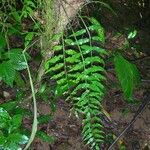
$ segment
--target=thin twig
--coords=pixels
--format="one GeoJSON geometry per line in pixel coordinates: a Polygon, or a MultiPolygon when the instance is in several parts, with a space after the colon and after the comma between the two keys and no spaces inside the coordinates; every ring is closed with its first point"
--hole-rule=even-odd
{"type": "Polygon", "coordinates": [[[143,101],[143,102],[139,107],[133,118],[128,125],[121,133],[115,140],[108,149],[108,150],[112,150],[112,149],[117,142],[127,131],[133,124],[137,119],[142,112],[143,112],[147,105],[150,101],[149,97],[150,99],[150,95],[146,96],[148,95],[146,95],[143,101]]]}

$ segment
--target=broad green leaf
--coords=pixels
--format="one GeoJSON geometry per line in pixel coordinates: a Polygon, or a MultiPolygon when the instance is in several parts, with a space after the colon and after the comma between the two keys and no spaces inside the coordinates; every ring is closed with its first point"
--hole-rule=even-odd
{"type": "Polygon", "coordinates": [[[1,107],[6,110],[8,111],[12,111],[17,105],[18,102],[16,101],[10,101],[0,104],[0,108],[1,107]]]}
{"type": "MultiPolygon", "coordinates": [[[[24,57],[22,53],[22,49],[12,49],[6,53],[6,55],[10,60],[12,64],[16,70],[21,70],[26,69],[27,65],[24,59],[24,57]]],[[[28,58],[28,55],[27,56],[28,58]]]]}
{"type": "Polygon", "coordinates": [[[15,114],[12,118],[11,122],[12,124],[11,125],[16,128],[19,128],[21,126],[22,122],[22,115],[18,114],[16,116],[15,114]]]}
{"type": "Polygon", "coordinates": [[[9,86],[13,86],[13,80],[14,82],[16,72],[14,68],[14,64],[13,66],[12,63],[9,61],[5,62],[4,61],[1,65],[0,63],[0,76],[6,84],[11,85],[9,86]]]}
{"type": "Polygon", "coordinates": [[[0,108],[0,129],[7,127],[8,123],[8,122],[11,118],[8,113],[7,111],[2,108],[0,108]]]}
{"type": "Polygon", "coordinates": [[[29,140],[27,136],[25,135],[23,135],[19,133],[12,133],[14,134],[9,134],[9,137],[8,135],[7,141],[12,142],[18,144],[22,144],[20,145],[25,144],[29,141],[27,140],[29,140]]]}
{"type": "Polygon", "coordinates": [[[138,70],[134,64],[132,64],[128,61],[122,56],[120,55],[122,54],[117,54],[119,55],[116,55],[114,59],[115,65],[115,69],[119,80],[123,91],[126,98],[130,103],[133,94],[133,90],[140,80],[140,78],[138,70]]]}

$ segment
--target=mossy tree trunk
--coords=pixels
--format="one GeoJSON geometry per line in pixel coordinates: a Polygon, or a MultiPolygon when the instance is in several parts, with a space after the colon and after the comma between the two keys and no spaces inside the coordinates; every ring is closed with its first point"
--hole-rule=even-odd
{"type": "Polygon", "coordinates": [[[45,14],[44,18],[46,22],[45,25],[45,34],[43,40],[43,60],[39,69],[38,76],[38,82],[41,82],[42,78],[42,77],[44,74],[44,63],[53,56],[52,46],[59,44],[59,40],[55,41],[52,41],[52,36],[56,34],[62,33],[65,29],[70,20],[74,18],[76,15],[78,11],[85,2],[87,0],[45,0],[45,14]]]}

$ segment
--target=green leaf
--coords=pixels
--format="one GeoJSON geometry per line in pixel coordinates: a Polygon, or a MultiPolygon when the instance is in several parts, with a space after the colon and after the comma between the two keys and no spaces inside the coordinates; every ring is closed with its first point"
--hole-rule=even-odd
{"type": "Polygon", "coordinates": [[[93,66],[85,70],[85,74],[88,74],[98,72],[100,71],[103,72],[105,71],[103,67],[99,66],[93,66]]]}
{"type": "MultiPolygon", "coordinates": [[[[4,51],[6,45],[6,41],[4,35],[0,34],[0,54],[1,54],[2,51],[4,51]]],[[[0,55],[0,56],[2,56],[0,55]]],[[[1,57],[0,58],[1,58],[1,57]]]]}
{"type": "MultiPolygon", "coordinates": [[[[10,60],[12,64],[16,70],[21,70],[26,69],[27,65],[24,59],[24,57],[22,53],[22,49],[18,49],[20,48],[16,49],[12,49],[6,53],[6,55],[10,60]]],[[[27,53],[26,55],[28,56],[27,53]]]]}
{"type": "Polygon", "coordinates": [[[21,126],[22,122],[22,115],[18,114],[16,116],[15,114],[12,118],[11,123],[13,124],[10,124],[16,128],[19,128],[21,126]]]}
{"type": "Polygon", "coordinates": [[[64,67],[64,63],[59,63],[57,64],[53,67],[49,68],[46,72],[46,73],[56,71],[64,67]]]}
{"type": "Polygon", "coordinates": [[[0,76],[6,84],[10,85],[12,88],[13,84],[15,77],[16,72],[14,68],[14,67],[10,61],[6,61],[8,62],[2,62],[4,63],[0,64],[0,76]]]}
{"type": "Polygon", "coordinates": [[[85,32],[86,34],[86,29],[82,29],[70,35],[69,37],[76,37],[84,34],[85,32]]]}
{"type": "Polygon", "coordinates": [[[20,73],[18,72],[16,72],[15,81],[16,85],[19,87],[24,87],[25,85],[25,83],[20,73]]]}
{"type": "Polygon", "coordinates": [[[8,122],[11,118],[8,113],[7,111],[2,108],[0,108],[0,127],[1,129],[6,127],[8,122]]]}
{"type": "Polygon", "coordinates": [[[55,79],[55,80],[60,78],[65,75],[65,71],[63,71],[59,73],[52,76],[51,79],[55,79]]]}
{"type": "Polygon", "coordinates": [[[9,134],[9,135],[7,139],[8,141],[14,143],[19,144],[23,145],[21,144],[26,144],[28,141],[29,140],[27,136],[25,135],[23,135],[19,133],[12,133],[14,134],[9,134]]]}
{"type": "Polygon", "coordinates": [[[99,53],[101,55],[99,56],[104,55],[108,55],[108,52],[104,49],[96,46],[82,45],[81,47],[83,50],[83,54],[87,54],[93,51],[95,51],[99,53]]]}
{"type": "Polygon", "coordinates": [[[133,30],[135,31],[131,31],[128,35],[128,39],[132,39],[135,38],[136,34],[137,36],[137,30],[133,30]]]}
{"type": "Polygon", "coordinates": [[[132,64],[128,61],[122,56],[120,55],[122,54],[117,54],[119,55],[116,55],[114,59],[115,65],[115,69],[119,80],[123,91],[125,96],[128,101],[129,102],[130,102],[133,94],[133,90],[137,85],[139,82],[140,78],[138,70],[134,64],[132,64]]]}
{"type": "Polygon", "coordinates": [[[59,51],[63,49],[63,46],[61,45],[56,45],[52,48],[54,52],[55,51],[59,51]]]}
{"type": "Polygon", "coordinates": [[[85,60],[85,64],[88,65],[91,63],[98,62],[104,65],[105,64],[103,60],[104,59],[99,58],[101,57],[95,56],[91,56],[93,57],[87,57],[85,60]]]}
{"type": "Polygon", "coordinates": [[[96,30],[99,37],[99,40],[104,43],[105,41],[105,31],[101,24],[94,18],[90,18],[91,23],[93,24],[92,28],[89,29],[96,30]]]}
{"type": "Polygon", "coordinates": [[[45,142],[51,143],[55,141],[53,140],[55,140],[53,136],[48,135],[44,132],[40,131],[37,131],[36,136],[38,137],[45,142]]]}
{"type": "Polygon", "coordinates": [[[82,45],[89,42],[91,40],[88,38],[82,38],[84,39],[80,39],[72,43],[71,45],[82,45]]]}
{"type": "Polygon", "coordinates": [[[51,66],[51,65],[56,63],[62,59],[63,57],[63,55],[57,55],[59,56],[55,56],[48,60],[45,64],[45,68],[46,70],[50,68],[48,67],[51,66]]]}
{"type": "Polygon", "coordinates": [[[65,50],[65,53],[69,55],[74,55],[78,53],[76,51],[72,49],[67,49],[69,50],[65,50]]]}
{"type": "Polygon", "coordinates": [[[67,57],[66,60],[66,62],[72,63],[76,63],[81,61],[80,58],[80,53],[77,53],[77,54],[70,56],[72,57],[67,57]]]}
{"type": "Polygon", "coordinates": [[[40,115],[38,118],[38,124],[42,124],[50,122],[52,119],[52,115],[48,114],[46,115],[40,115]]]}
{"type": "MultiPolygon", "coordinates": [[[[26,36],[25,37],[25,48],[29,45],[32,40],[35,33],[33,32],[28,32],[26,36]]],[[[28,8],[30,9],[29,6],[28,8]]]]}
{"type": "Polygon", "coordinates": [[[7,102],[6,102],[2,104],[0,104],[0,108],[1,107],[6,110],[9,111],[13,110],[17,105],[17,101],[9,101],[7,102]]]}

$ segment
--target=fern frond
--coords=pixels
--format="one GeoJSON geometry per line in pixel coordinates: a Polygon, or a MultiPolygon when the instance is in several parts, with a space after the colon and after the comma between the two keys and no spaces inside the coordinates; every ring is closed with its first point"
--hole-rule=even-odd
{"type": "Polygon", "coordinates": [[[105,64],[104,60],[104,56],[108,54],[106,50],[100,47],[94,46],[93,47],[92,42],[99,42],[101,45],[105,41],[104,30],[100,23],[93,18],[90,19],[91,25],[87,28],[91,33],[92,37],[87,38],[87,29],[82,29],[72,34],[65,39],[62,38],[62,44],[56,46],[55,45],[53,49],[55,56],[46,62],[45,66],[46,72],[51,74],[51,79],[55,79],[57,83],[56,93],[61,93],[62,95],[66,95],[66,100],[72,102],[74,109],[76,114],[81,114],[83,117],[83,129],[82,133],[84,141],[89,144],[91,148],[95,150],[99,150],[101,144],[104,140],[104,136],[102,120],[101,120],[100,116],[102,113],[102,109],[101,105],[102,99],[104,92],[105,87],[103,82],[106,80],[105,75],[105,70],[104,68],[105,64]]]}

